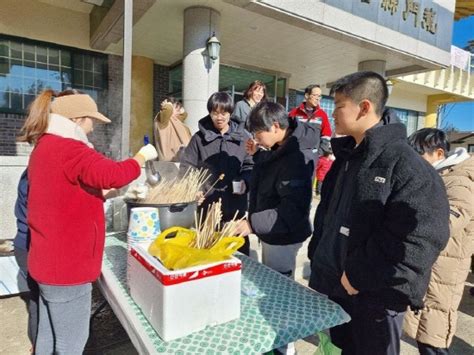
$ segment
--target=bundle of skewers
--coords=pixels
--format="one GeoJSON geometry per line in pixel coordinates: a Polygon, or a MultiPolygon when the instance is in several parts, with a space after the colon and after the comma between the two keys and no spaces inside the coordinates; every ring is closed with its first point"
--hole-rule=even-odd
{"type": "Polygon", "coordinates": [[[222,203],[220,199],[218,201],[213,203],[207,208],[206,216],[203,221],[203,213],[201,213],[198,219],[197,212],[195,215],[195,219],[196,233],[195,237],[190,244],[190,247],[201,249],[209,249],[216,245],[224,237],[236,236],[240,237],[243,235],[237,234],[237,228],[240,221],[244,220],[247,217],[245,216],[237,220],[238,210],[232,219],[226,223],[222,223],[222,210],[221,212],[222,203]]]}
{"type": "MultiPolygon", "coordinates": [[[[146,197],[139,201],[143,203],[162,204],[187,203],[195,200],[199,193],[203,191],[204,184],[210,179],[211,175],[207,169],[199,169],[189,168],[182,178],[167,179],[163,179],[154,186],[150,188],[146,197]]],[[[210,187],[214,187],[216,183],[224,178],[224,174],[221,174],[214,184],[210,187]]]]}

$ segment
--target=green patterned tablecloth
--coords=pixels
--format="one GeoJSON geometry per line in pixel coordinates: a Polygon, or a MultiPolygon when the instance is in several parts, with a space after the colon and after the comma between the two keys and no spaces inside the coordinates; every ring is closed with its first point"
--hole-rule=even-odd
{"type": "Polygon", "coordinates": [[[340,306],[321,295],[299,284],[244,255],[237,255],[243,262],[242,277],[241,317],[237,320],[205,329],[174,341],[164,342],[159,337],[130,296],[126,286],[126,237],[124,233],[110,233],[106,239],[106,243],[102,275],[99,281],[99,285],[115,312],[121,321],[140,353],[193,354],[246,354],[263,353],[282,346],[288,343],[314,334],[319,331],[347,322],[349,317],[340,306]]]}

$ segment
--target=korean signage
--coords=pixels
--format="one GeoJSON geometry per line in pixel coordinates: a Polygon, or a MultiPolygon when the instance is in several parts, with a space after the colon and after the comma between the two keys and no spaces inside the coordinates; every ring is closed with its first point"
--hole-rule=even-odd
{"type": "Polygon", "coordinates": [[[351,1],[341,0],[323,0],[327,4],[341,9],[385,27],[392,29],[421,41],[426,42],[446,51],[450,50],[453,19],[453,13],[433,0],[355,0],[351,1]]]}

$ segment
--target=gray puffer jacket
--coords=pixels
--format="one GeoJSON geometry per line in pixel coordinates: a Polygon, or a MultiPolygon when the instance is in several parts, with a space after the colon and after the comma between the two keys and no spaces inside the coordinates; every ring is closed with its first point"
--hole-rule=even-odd
{"type": "Polygon", "coordinates": [[[232,116],[232,119],[245,124],[250,113],[252,109],[252,108],[249,103],[246,99],[244,99],[236,103],[232,116]]]}

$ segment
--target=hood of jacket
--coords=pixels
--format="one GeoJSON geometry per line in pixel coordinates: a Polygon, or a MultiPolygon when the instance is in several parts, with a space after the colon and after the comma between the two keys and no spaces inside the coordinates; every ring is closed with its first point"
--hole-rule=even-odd
{"type": "MultiPolygon", "coordinates": [[[[446,167],[441,170],[437,168],[436,169],[440,172],[441,176],[458,177],[468,178],[470,180],[474,182],[474,156],[470,154],[466,150],[466,154],[459,155],[458,160],[456,164],[452,164],[448,167],[446,167]]],[[[466,148],[461,148],[464,149],[466,148]]]]}
{"type": "Polygon", "coordinates": [[[446,169],[453,167],[465,161],[471,157],[471,156],[464,147],[458,147],[444,159],[432,165],[437,171],[441,172],[446,169]]]}
{"type": "Polygon", "coordinates": [[[228,132],[226,132],[223,136],[215,127],[209,114],[198,122],[198,127],[204,138],[205,142],[211,142],[219,138],[227,137],[231,140],[240,141],[245,135],[245,123],[237,120],[231,117],[229,124],[230,127],[228,132]]]}
{"type": "Polygon", "coordinates": [[[391,109],[385,109],[382,116],[381,121],[383,125],[398,123],[401,123],[400,119],[398,117],[395,110],[391,109]]]}
{"type": "Polygon", "coordinates": [[[315,148],[315,142],[317,142],[319,134],[316,129],[309,125],[298,121],[299,120],[290,120],[290,124],[289,129],[292,130],[289,136],[285,140],[282,145],[272,148],[268,157],[267,161],[271,161],[279,158],[287,154],[292,153],[296,151],[309,152],[312,154],[316,154],[317,150],[315,148]]]}

